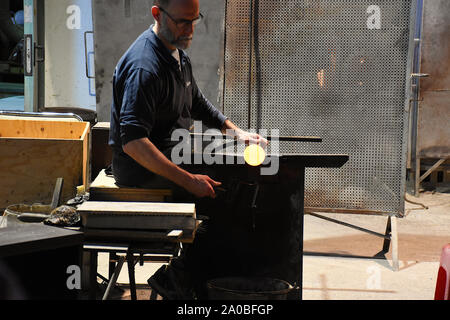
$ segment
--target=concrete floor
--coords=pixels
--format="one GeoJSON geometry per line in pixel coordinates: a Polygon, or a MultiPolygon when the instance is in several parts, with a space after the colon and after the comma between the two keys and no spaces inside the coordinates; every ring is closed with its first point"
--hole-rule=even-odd
{"type": "MultiPolygon", "coordinates": [[[[428,206],[427,211],[418,205],[406,201],[406,217],[398,219],[399,255],[399,271],[393,271],[390,251],[385,258],[373,258],[382,249],[383,239],[378,237],[312,216],[306,214],[304,222],[303,300],[433,300],[441,251],[443,246],[450,242],[450,193],[438,193],[424,192],[418,198],[407,194],[407,199],[428,206]]],[[[337,214],[323,214],[329,217],[381,233],[385,232],[387,217],[363,215],[337,214]]],[[[149,291],[145,281],[162,265],[148,263],[143,266],[136,265],[136,281],[138,285],[138,299],[149,299],[149,291]]],[[[126,300],[131,298],[127,289],[128,275],[125,264],[118,281],[124,289],[123,293],[117,290],[111,299],[126,300]]],[[[99,273],[107,275],[107,255],[99,254],[99,273]]]]}

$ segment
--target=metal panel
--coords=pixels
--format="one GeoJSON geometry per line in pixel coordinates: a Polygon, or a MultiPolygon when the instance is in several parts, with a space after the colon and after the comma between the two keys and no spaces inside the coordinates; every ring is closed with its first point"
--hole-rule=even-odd
{"type": "Polygon", "coordinates": [[[421,80],[420,89],[421,101],[419,105],[418,140],[418,153],[420,157],[439,158],[450,157],[450,46],[450,2],[446,0],[424,1],[423,34],[421,56],[421,71],[431,76],[421,80]]]}
{"type": "Polygon", "coordinates": [[[350,160],[341,170],[307,169],[305,207],[335,208],[403,214],[404,206],[408,113],[410,85],[409,78],[412,53],[415,0],[343,1],[246,0],[242,1],[228,1],[226,13],[226,37],[224,71],[224,112],[239,125],[251,129],[280,129],[281,135],[308,135],[321,136],[325,141],[321,144],[306,144],[280,143],[282,153],[344,153],[350,155],[350,160]],[[380,11],[380,29],[370,29],[375,5],[380,11]]]}

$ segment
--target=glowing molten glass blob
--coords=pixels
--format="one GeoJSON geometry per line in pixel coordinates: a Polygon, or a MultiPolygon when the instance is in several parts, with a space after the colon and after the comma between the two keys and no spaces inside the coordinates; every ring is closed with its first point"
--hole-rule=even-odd
{"type": "Polygon", "coordinates": [[[264,149],[261,146],[257,145],[250,145],[245,149],[244,154],[244,158],[247,164],[251,166],[257,166],[261,165],[264,161],[266,157],[266,153],[264,149]]]}

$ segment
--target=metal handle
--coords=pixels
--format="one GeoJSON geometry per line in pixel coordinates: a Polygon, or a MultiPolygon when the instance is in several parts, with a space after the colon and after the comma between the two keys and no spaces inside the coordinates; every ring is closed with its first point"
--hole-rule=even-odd
{"type": "Polygon", "coordinates": [[[35,62],[44,62],[45,60],[45,50],[44,46],[39,45],[35,44],[34,48],[35,62]],[[41,50],[41,56],[39,57],[37,53],[38,50],[41,50]]]}
{"type": "Polygon", "coordinates": [[[94,34],[94,32],[92,31],[87,31],[84,33],[84,37],[85,55],[85,65],[86,77],[89,79],[95,79],[95,77],[89,75],[89,65],[88,61],[89,57],[88,58],[87,43],[87,34],[94,34]]]}
{"type": "Polygon", "coordinates": [[[24,112],[4,111],[0,111],[0,116],[4,115],[7,116],[14,116],[35,117],[45,117],[66,118],[74,118],[83,123],[83,119],[78,115],[71,113],[56,113],[44,112],[40,113],[28,112],[24,112]]]}
{"type": "Polygon", "coordinates": [[[431,76],[429,74],[421,73],[412,73],[411,76],[411,78],[422,78],[431,76]]]}

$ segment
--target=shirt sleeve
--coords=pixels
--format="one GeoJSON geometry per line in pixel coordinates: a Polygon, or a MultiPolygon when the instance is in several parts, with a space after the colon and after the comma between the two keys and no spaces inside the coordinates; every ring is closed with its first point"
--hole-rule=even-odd
{"type": "Polygon", "coordinates": [[[208,100],[197,86],[194,77],[192,77],[193,102],[192,111],[192,115],[195,120],[200,120],[207,126],[211,128],[216,128],[221,130],[225,122],[228,118],[208,101],[208,100]]]}
{"type": "Polygon", "coordinates": [[[157,82],[152,80],[154,79],[149,72],[141,69],[136,69],[131,71],[127,78],[124,88],[123,98],[120,113],[120,135],[123,146],[131,141],[146,137],[149,137],[155,122],[156,108],[155,98],[157,89],[156,86],[157,82]]]}

